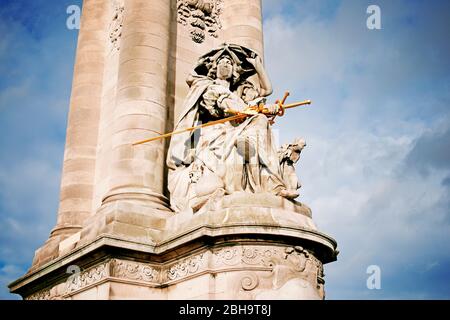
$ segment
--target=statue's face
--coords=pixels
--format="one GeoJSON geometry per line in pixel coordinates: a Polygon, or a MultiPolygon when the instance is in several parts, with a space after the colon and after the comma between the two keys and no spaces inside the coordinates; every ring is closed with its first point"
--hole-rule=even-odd
{"type": "Polygon", "coordinates": [[[233,73],[233,64],[230,58],[225,56],[218,61],[217,66],[217,78],[219,79],[226,80],[231,78],[233,73]]]}
{"type": "Polygon", "coordinates": [[[295,163],[299,160],[300,156],[300,150],[296,149],[295,148],[291,154],[290,159],[290,160],[295,163]]]}

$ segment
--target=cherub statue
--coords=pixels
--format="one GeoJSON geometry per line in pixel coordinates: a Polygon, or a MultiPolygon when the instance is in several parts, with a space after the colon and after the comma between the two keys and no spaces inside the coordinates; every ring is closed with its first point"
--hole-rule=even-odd
{"type": "Polygon", "coordinates": [[[305,140],[300,138],[296,138],[293,143],[287,144],[282,145],[278,152],[279,154],[279,159],[281,170],[282,177],[284,182],[290,193],[294,194],[299,195],[298,190],[301,186],[296,173],[294,165],[299,161],[301,152],[306,145],[305,140]]]}
{"type": "Polygon", "coordinates": [[[266,99],[264,95],[262,95],[266,93],[261,94],[262,90],[257,88],[252,82],[248,80],[244,80],[237,89],[237,93],[246,104],[250,106],[256,106],[260,104],[260,103],[264,104],[266,103],[266,99]]]}

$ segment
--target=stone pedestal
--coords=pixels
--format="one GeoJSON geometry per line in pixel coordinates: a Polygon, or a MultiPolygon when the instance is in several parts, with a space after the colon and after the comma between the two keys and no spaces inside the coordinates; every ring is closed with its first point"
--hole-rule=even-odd
{"type": "MultiPolygon", "coordinates": [[[[268,194],[250,195],[243,192],[223,197],[216,208],[194,214],[182,213],[167,219],[158,241],[147,241],[152,238],[145,234],[155,222],[147,222],[144,214],[135,224],[141,229],[121,229],[120,223],[110,227],[116,229],[115,236],[100,234],[93,240],[83,244],[78,241],[74,249],[57,259],[11,284],[12,291],[20,294],[27,299],[324,299],[324,285],[323,264],[336,260],[336,242],[331,238],[317,231],[311,217],[311,211],[307,206],[268,194]]],[[[127,221],[123,226],[130,225],[126,213],[130,208],[116,208],[123,215],[116,215],[114,221],[127,221]]],[[[105,223],[110,220],[105,212],[105,223]]]]}

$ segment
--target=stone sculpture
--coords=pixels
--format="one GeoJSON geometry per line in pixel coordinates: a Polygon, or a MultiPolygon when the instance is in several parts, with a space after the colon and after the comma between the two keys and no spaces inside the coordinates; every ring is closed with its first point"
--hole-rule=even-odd
{"type": "Polygon", "coordinates": [[[301,188],[301,185],[298,179],[294,165],[299,161],[301,152],[306,145],[305,140],[300,138],[296,138],[293,143],[289,144],[285,144],[280,148],[279,153],[279,157],[281,169],[281,173],[285,183],[287,187],[290,192],[295,193],[297,189],[301,188]]]}
{"type": "MultiPolygon", "coordinates": [[[[266,192],[292,199],[298,196],[296,188],[289,184],[292,177],[285,179],[282,173],[279,158],[268,116],[278,114],[278,105],[265,106],[269,114],[261,114],[251,110],[247,107],[264,102],[264,97],[272,93],[272,87],[263,66],[261,58],[251,50],[240,45],[224,44],[200,58],[197,65],[187,80],[190,90],[187,96],[179,119],[176,123],[175,131],[181,130],[214,120],[226,118],[237,112],[250,113],[248,117],[242,121],[231,121],[172,136],[167,159],[169,173],[168,186],[171,198],[171,206],[174,211],[197,210],[210,199],[214,198],[219,194],[230,194],[241,191],[253,193],[266,192]]],[[[292,162],[286,166],[286,176],[294,175],[292,162]]]]}

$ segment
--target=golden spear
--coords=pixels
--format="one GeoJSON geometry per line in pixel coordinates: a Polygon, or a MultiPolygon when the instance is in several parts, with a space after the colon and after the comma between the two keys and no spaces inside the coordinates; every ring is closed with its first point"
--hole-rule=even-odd
{"type": "MultiPolygon", "coordinates": [[[[269,114],[269,110],[263,105],[258,105],[260,106],[249,107],[247,111],[254,111],[248,113],[230,110],[227,110],[228,113],[233,113],[237,114],[226,118],[208,122],[204,124],[175,131],[164,134],[151,138],[136,142],[132,144],[133,146],[138,145],[157,140],[169,137],[173,135],[195,130],[198,129],[230,121],[234,121],[244,119],[249,116],[253,115],[257,113],[269,114]]],[[[284,110],[304,105],[308,105],[311,104],[311,100],[307,100],[290,104],[284,105],[285,101],[290,92],[286,92],[282,100],[281,101],[277,100],[275,103],[280,107],[279,112],[270,119],[272,125],[274,117],[284,115],[284,110]]]]}

